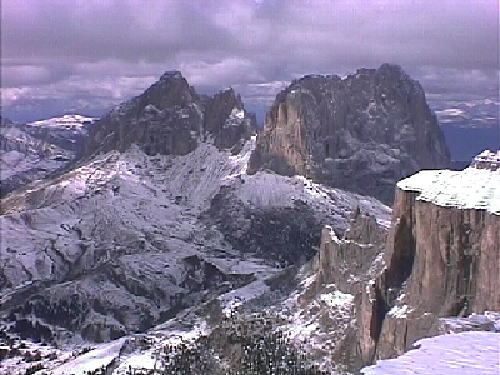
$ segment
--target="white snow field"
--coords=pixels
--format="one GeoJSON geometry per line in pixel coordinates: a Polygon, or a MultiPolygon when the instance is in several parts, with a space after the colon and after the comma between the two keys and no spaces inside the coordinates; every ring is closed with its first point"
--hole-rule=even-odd
{"type": "Polygon", "coordinates": [[[492,170],[493,169],[469,167],[461,171],[443,170],[423,170],[401,181],[397,184],[398,188],[407,191],[414,191],[419,192],[417,199],[421,201],[429,202],[441,206],[456,207],[462,209],[483,209],[494,214],[500,215],[500,169],[492,170]]]}
{"type": "Polygon", "coordinates": [[[445,335],[419,340],[415,345],[415,349],[409,351],[398,358],[379,361],[374,365],[362,369],[361,373],[365,375],[450,375],[500,375],[500,333],[490,332],[464,332],[462,333],[445,335]]]}

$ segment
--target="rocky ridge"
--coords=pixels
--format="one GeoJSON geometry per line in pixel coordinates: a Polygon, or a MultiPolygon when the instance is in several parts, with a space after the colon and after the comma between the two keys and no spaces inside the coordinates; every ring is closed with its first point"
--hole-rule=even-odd
{"type": "MultiPolygon", "coordinates": [[[[331,350],[321,354],[346,365],[352,372],[379,359],[396,357],[411,349],[417,340],[435,335],[466,330],[497,330],[498,314],[489,311],[500,311],[499,289],[500,285],[500,224],[499,220],[500,184],[497,152],[484,152],[477,157],[470,167],[462,171],[441,170],[422,171],[397,183],[395,202],[390,225],[380,225],[375,218],[353,211],[349,230],[340,237],[327,226],[323,229],[319,251],[313,259],[308,284],[300,293],[295,309],[304,311],[314,318],[317,301],[329,296],[348,296],[350,311],[344,317],[343,335],[338,336],[338,328],[329,336],[337,338],[331,350]]],[[[318,317],[315,321],[321,328],[310,333],[310,337],[318,337],[329,325],[318,317]]],[[[322,311],[336,311],[338,303],[323,305],[322,311]]]]}
{"type": "Polygon", "coordinates": [[[411,348],[414,342],[420,338],[434,335],[440,332],[439,318],[451,316],[463,317],[473,313],[483,313],[487,310],[499,311],[500,301],[498,294],[500,269],[500,229],[498,202],[500,181],[498,171],[473,165],[462,171],[422,171],[398,183],[391,227],[388,236],[382,263],[362,292],[358,300],[359,355],[366,364],[376,358],[387,358],[402,354],[411,348]]]}
{"type": "Polygon", "coordinates": [[[255,117],[245,111],[240,96],[232,89],[219,92],[212,97],[197,94],[178,71],[170,71],[163,74],[157,81],[142,94],[118,106],[96,123],[91,132],[85,153],[86,157],[113,150],[125,151],[133,144],[137,144],[149,155],[162,154],[185,155],[193,151],[199,143],[211,139],[218,149],[232,149],[236,154],[255,129],[255,117]]]}
{"type": "Polygon", "coordinates": [[[328,185],[354,191],[361,194],[374,196],[386,203],[392,203],[396,181],[421,169],[446,168],[450,161],[449,152],[435,116],[427,105],[424,92],[419,83],[411,79],[399,66],[384,64],[377,69],[358,69],[356,73],[343,79],[335,75],[308,75],[295,81],[278,95],[266,118],[264,129],[258,136],[256,151],[252,157],[251,170],[270,169],[285,175],[299,174],[328,185]]]}

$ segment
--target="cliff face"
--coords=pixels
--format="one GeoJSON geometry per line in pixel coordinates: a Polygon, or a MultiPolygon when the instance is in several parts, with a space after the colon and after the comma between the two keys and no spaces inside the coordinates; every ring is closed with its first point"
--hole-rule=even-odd
{"type": "Polygon", "coordinates": [[[398,183],[389,232],[383,229],[388,225],[372,217],[355,213],[343,238],[338,238],[330,228],[325,228],[322,233],[320,248],[313,262],[315,280],[308,292],[310,296],[321,295],[328,288],[351,294],[355,299],[355,323],[350,334],[338,345],[339,358],[354,370],[377,359],[389,358],[403,354],[419,339],[443,333],[443,317],[461,317],[500,310],[500,191],[500,170],[498,166],[498,153],[484,153],[484,157],[477,159],[472,166],[462,171],[441,170],[420,172],[398,183]]]}
{"type": "Polygon", "coordinates": [[[310,75],[294,82],[278,95],[267,116],[264,129],[258,136],[257,148],[252,157],[251,169],[267,168],[282,174],[301,174],[330,185],[377,197],[385,202],[392,202],[395,183],[400,179],[420,169],[448,167],[449,153],[435,116],[428,107],[423,90],[419,83],[413,80],[397,66],[385,64],[377,69],[359,69],[356,74],[347,77],[310,75]]]}
{"type": "Polygon", "coordinates": [[[86,148],[86,156],[113,150],[125,151],[132,144],[139,144],[148,155],[161,154],[184,155],[194,150],[199,142],[211,138],[219,149],[230,149],[234,147],[235,152],[239,150],[252,131],[255,125],[255,117],[245,112],[240,96],[231,89],[221,92],[212,97],[197,94],[182,76],[179,71],[167,72],[155,83],[142,94],[120,105],[94,125],[90,134],[90,139],[86,148]]]}
{"type": "Polygon", "coordinates": [[[377,256],[383,252],[387,232],[387,228],[377,222],[375,217],[361,214],[357,209],[351,217],[350,226],[342,239],[338,238],[334,231],[329,227],[325,227],[322,232],[320,248],[314,259],[313,267],[317,274],[316,283],[318,287],[330,284],[334,284],[336,288],[344,293],[356,294],[361,292],[362,285],[370,275],[369,269],[373,264],[377,256]]]}
{"type": "Polygon", "coordinates": [[[417,339],[437,333],[439,317],[464,316],[468,314],[500,309],[500,223],[498,195],[500,184],[500,172],[472,167],[462,171],[423,171],[398,183],[393,213],[393,221],[386,245],[385,268],[360,297],[358,320],[362,355],[365,361],[374,358],[385,358],[403,354],[417,339]]]}
{"type": "MultiPolygon", "coordinates": [[[[358,335],[359,327],[355,317],[359,307],[359,299],[365,286],[383,267],[382,257],[390,214],[390,210],[376,216],[364,213],[357,209],[351,215],[348,230],[342,235],[337,235],[335,230],[328,226],[322,230],[320,248],[312,260],[311,275],[307,279],[297,299],[298,303],[296,310],[308,324],[308,333],[302,332],[314,348],[314,342],[323,343],[315,355],[319,362],[326,363],[331,360],[345,369],[355,371],[368,362],[361,360],[358,335]]],[[[294,325],[294,333],[298,329],[294,325]]]]}

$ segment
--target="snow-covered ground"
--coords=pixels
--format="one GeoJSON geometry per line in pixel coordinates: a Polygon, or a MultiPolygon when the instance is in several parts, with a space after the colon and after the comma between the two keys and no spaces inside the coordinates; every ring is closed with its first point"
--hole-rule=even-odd
{"type": "Polygon", "coordinates": [[[125,338],[124,338],[108,343],[99,345],[88,352],[62,365],[57,367],[52,371],[51,375],[65,375],[69,374],[76,375],[84,375],[88,372],[93,371],[102,367],[106,368],[115,361],[119,354],[125,340],[125,338]]]}
{"type": "Polygon", "coordinates": [[[315,183],[299,175],[289,177],[263,172],[257,172],[255,176],[248,176],[242,186],[238,188],[236,195],[242,201],[254,207],[292,207],[295,201],[305,202],[319,212],[329,213],[338,221],[342,221],[346,211],[350,211],[352,207],[359,207],[364,212],[373,212],[377,218],[378,223],[387,228],[390,224],[390,217],[391,211],[389,207],[381,205],[379,201],[374,198],[346,192],[342,190],[328,187],[324,185],[315,183]]]}
{"type": "MultiPolygon", "coordinates": [[[[213,198],[226,188],[236,200],[224,202],[221,209],[230,212],[233,204],[263,211],[291,207],[299,199],[317,216],[328,220],[332,227],[342,231],[347,228],[350,213],[357,207],[379,218],[382,224],[389,221],[390,209],[374,199],[315,184],[299,176],[287,177],[260,172],[254,175],[246,175],[249,158],[256,141],[252,137],[237,155],[219,150],[210,142],[200,143],[194,151],[184,156],[162,155],[148,156],[136,146],[124,153],[110,152],[99,156],[58,177],[33,184],[24,192],[11,194],[2,202],[0,256],[1,306],[15,306],[34,293],[44,297],[54,311],[65,300],[77,295],[85,306],[91,306],[90,313],[79,320],[78,325],[94,327],[108,339],[109,327],[119,330],[139,331],[144,315],[159,323],[161,314],[168,312],[171,301],[182,297],[190,308],[196,308],[202,295],[218,298],[207,291],[197,291],[198,285],[203,285],[203,272],[215,272],[215,277],[225,277],[236,285],[229,290],[223,288],[217,291],[223,312],[229,314],[243,304],[250,303],[271,290],[266,281],[282,270],[273,262],[248,254],[242,254],[228,242],[218,228],[214,218],[203,216],[211,207],[213,198]],[[93,305],[109,307],[110,315],[99,309],[93,310],[93,305]],[[118,310],[119,320],[111,314],[118,310]]],[[[128,354],[121,354],[116,363],[119,369],[154,365],[155,345],[162,345],[170,340],[183,313],[173,320],[152,328],[145,335],[155,343],[150,349],[138,349],[128,354]]],[[[79,362],[71,353],[88,344],[78,340],[66,343],[69,353],[53,347],[56,358],[68,358],[48,365],[44,359],[48,375],[57,366],[72,364],[88,371],[91,365],[112,361],[119,345],[96,346],[79,362]]],[[[317,301],[318,305],[342,310],[349,309],[352,304],[349,296],[342,296],[327,292],[317,301]]],[[[196,327],[187,324],[182,334],[189,336],[196,327]]]]}
{"type": "Polygon", "coordinates": [[[5,152],[0,152],[0,179],[4,181],[19,174],[25,173],[35,169],[38,169],[37,177],[42,178],[46,174],[42,172],[49,170],[53,171],[65,165],[67,160],[71,160],[72,156],[65,157],[66,152],[62,152],[59,154],[59,160],[52,158],[45,159],[33,153],[22,153],[16,150],[13,150],[5,152]]]}
{"type": "Polygon", "coordinates": [[[419,192],[417,199],[423,201],[432,203],[441,206],[447,206],[456,207],[462,209],[483,209],[495,214],[500,215],[500,168],[495,170],[470,167],[461,171],[443,170],[423,170],[410,177],[400,181],[397,185],[402,190],[419,192]]]}
{"type": "Polygon", "coordinates": [[[365,375],[400,375],[404,374],[437,375],[500,375],[500,333],[488,332],[463,332],[463,333],[443,335],[420,340],[414,345],[416,347],[398,358],[378,361],[375,365],[364,368],[361,373],[365,375]]]}
{"type": "Polygon", "coordinates": [[[500,150],[494,151],[489,150],[485,150],[473,159],[473,166],[481,168],[498,169],[500,166],[500,150]]]}
{"type": "MultiPolygon", "coordinates": [[[[1,128],[0,136],[5,147],[0,150],[0,175],[2,182],[17,174],[23,173],[33,169],[40,171],[47,170],[54,170],[62,166],[74,157],[74,153],[52,144],[49,144],[32,136],[26,132],[16,127],[1,128]]],[[[41,177],[44,174],[39,173],[41,177]]]]}

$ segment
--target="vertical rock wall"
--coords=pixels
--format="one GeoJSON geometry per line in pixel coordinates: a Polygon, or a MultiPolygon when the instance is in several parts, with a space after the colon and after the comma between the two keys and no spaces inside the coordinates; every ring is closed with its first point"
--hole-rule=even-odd
{"type": "Polygon", "coordinates": [[[392,222],[384,245],[385,234],[373,219],[360,216],[351,222],[351,228],[343,239],[338,239],[330,229],[323,230],[321,246],[314,263],[318,290],[325,286],[334,284],[337,289],[356,296],[356,336],[348,350],[355,352],[360,365],[369,363],[376,359],[395,357],[410,349],[416,340],[440,333],[440,318],[456,316],[460,317],[500,310],[500,215],[498,202],[500,183],[500,171],[495,168],[477,168],[473,165],[464,171],[423,171],[398,183],[394,201],[392,222]]]}
{"type": "Polygon", "coordinates": [[[365,360],[390,357],[404,353],[416,340],[435,333],[438,327],[438,317],[465,316],[472,313],[482,313],[486,310],[500,310],[500,221],[500,216],[484,210],[440,206],[417,199],[418,193],[398,189],[393,212],[393,223],[388,237],[385,256],[386,266],[382,273],[366,289],[360,297],[358,321],[361,328],[360,336],[362,355],[365,360]]]}
{"type": "Polygon", "coordinates": [[[285,175],[300,174],[326,184],[373,196],[387,203],[392,202],[395,182],[420,169],[448,167],[449,153],[435,116],[427,105],[424,92],[419,83],[411,79],[399,66],[384,64],[379,69],[358,69],[356,73],[343,79],[337,76],[309,75],[295,81],[278,95],[267,116],[264,129],[258,136],[256,151],[252,156],[251,169],[270,169],[285,175]]]}

